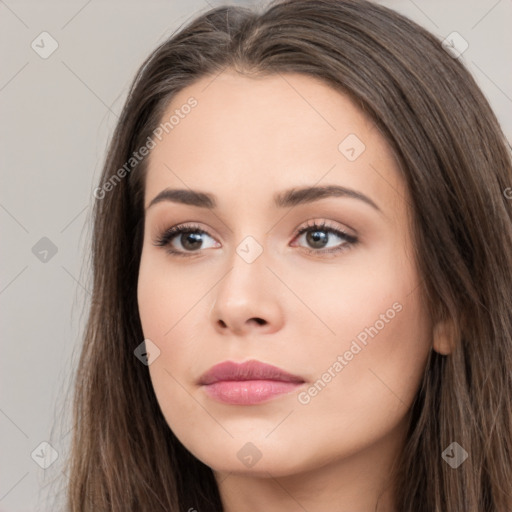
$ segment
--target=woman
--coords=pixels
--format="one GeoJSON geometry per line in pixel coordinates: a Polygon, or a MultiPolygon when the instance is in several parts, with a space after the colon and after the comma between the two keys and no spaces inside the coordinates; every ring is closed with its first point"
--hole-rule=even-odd
{"type": "Polygon", "coordinates": [[[138,72],[114,135],[96,195],[93,247],[94,293],[78,371],[74,413],[76,425],[71,453],[68,509],[74,511],[234,511],[275,510],[342,511],[509,512],[512,508],[512,317],[512,250],[511,159],[495,116],[467,70],[430,33],[389,9],[359,0],[297,0],[274,3],[261,14],[239,7],[218,7],[194,20],[154,51],[138,72]]]}

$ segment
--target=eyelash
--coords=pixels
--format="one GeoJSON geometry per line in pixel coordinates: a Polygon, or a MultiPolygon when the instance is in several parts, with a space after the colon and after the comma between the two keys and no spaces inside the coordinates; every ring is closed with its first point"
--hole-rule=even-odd
{"type": "MultiPolygon", "coordinates": [[[[340,229],[329,226],[325,221],[319,222],[314,221],[299,229],[294,236],[294,240],[298,238],[303,234],[307,232],[322,231],[333,234],[346,241],[342,245],[327,250],[323,249],[315,249],[304,247],[300,248],[310,254],[327,254],[340,253],[348,250],[359,241],[355,236],[351,235],[340,229]]],[[[196,251],[180,251],[172,248],[171,243],[178,235],[190,233],[203,234],[210,236],[209,233],[196,224],[181,224],[167,229],[155,240],[154,245],[161,247],[167,247],[167,252],[174,256],[192,257],[199,253],[200,249],[196,251]]]]}

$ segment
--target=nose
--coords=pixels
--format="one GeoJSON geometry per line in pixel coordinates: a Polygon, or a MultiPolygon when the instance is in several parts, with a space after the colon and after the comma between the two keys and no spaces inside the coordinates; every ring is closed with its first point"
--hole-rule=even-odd
{"type": "Polygon", "coordinates": [[[253,334],[269,334],[281,329],[284,322],[282,305],[284,298],[279,296],[279,282],[273,273],[267,268],[264,253],[250,264],[234,252],[231,262],[231,269],[214,289],[214,303],[210,311],[211,319],[217,332],[224,334],[248,335],[253,334]]]}

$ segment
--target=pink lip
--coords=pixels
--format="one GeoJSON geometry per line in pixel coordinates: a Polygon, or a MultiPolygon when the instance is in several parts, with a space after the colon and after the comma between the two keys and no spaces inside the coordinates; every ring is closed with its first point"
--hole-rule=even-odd
{"type": "Polygon", "coordinates": [[[284,371],[277,367],[253,360],[240,364],[232,361],[228,361],[215,365],[200,378],[199,382],[211,398],[230,404],[243,405],[250,405],[259,403],[294,390],[305,382],[302,378],[284,371]]]}

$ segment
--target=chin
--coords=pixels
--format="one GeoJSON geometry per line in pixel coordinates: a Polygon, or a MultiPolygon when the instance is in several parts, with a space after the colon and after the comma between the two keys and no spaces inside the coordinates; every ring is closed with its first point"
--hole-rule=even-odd
{"type": "Polygon", "coordinates": [[[307,452],[296,449],[298,443],[288,438],[289,443],[285,443],[285,439],[277,437],[273,440],[265,439],[263,435],[260,440],[249,436],[238,437],[220,440],[209,438],[211,444],[205,445],[186,446],[192,454],[215,472],[249,475],[256,477],[282,477],[298,473],[322,465],[322,463],[315,454],[311,447],[307,447],[307,452]]]}

